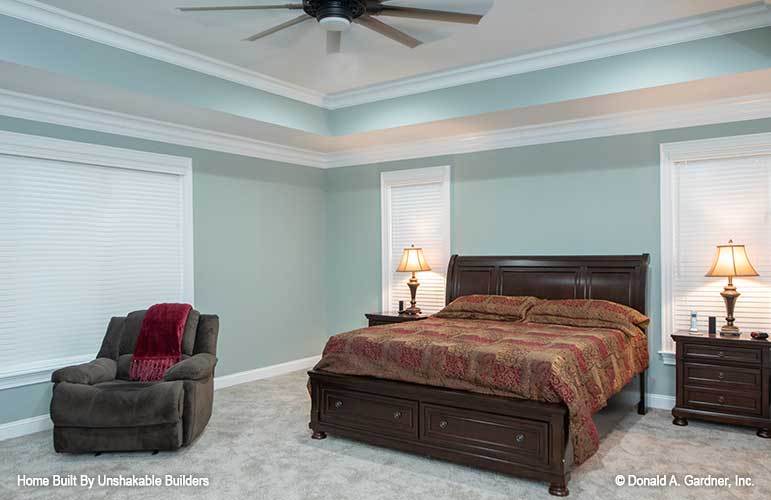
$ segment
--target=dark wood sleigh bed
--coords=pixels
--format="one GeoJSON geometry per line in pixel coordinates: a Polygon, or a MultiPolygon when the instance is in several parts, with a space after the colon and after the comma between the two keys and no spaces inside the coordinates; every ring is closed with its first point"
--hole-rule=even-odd
{"type": "MultiPolygon", "coordinates": [[[[572,458],[568,421],[568,410],[566,405],[503,397],[368,377],[345,375],[313,370],[309,372],[312,403],[310,423],[314,439],[324,439],[328,433],[383,446],[521,477],[549,481],[551,495],[566,496],[572,458]]],[[[452,256],[447,276],[446,303],[465,295],[478,294],[519,296],[530,295],[548,299],[592,298],[614,301],[645,313],[646,281],[649,255],[605,256],[484,257],[452,256]]],[[[645,414],[645,371],[639,375],[640,400],[637,406],[638,413],[645,414]]]]}

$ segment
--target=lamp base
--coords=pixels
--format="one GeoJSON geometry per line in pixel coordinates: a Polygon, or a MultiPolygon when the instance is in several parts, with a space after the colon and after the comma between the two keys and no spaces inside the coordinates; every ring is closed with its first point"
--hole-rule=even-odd
{"type": "Polygon", "coordinates": [[[727,325],[722,326],[720,331],[720,335],[723,336],[730,336],[737,337],[741,335],[739,328],[735,326],[726,324],[727,325]]]}
{"type": "Polygon", "coordinates": [[[420,315],[421,313],[421,309],[413,306],[413,307],[406,308],[406,309],[399,313],[402,315],[408,315],[413,316],[420,315]]]}

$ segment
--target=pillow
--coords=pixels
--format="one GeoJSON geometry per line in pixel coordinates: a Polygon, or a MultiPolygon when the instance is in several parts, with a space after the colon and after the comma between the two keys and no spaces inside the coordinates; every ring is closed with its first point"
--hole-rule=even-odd
{"type": "Polygon", "coordinates": [[[478,319],[502,321],[520,321],[524,319],[527,312],[539,299],[529,296],[472,295],[461,297],[455,300],[435,315],[436,317],[450,319],[478,319]]]}
{"type": "Polygon", "coordinates": [[[589,299],[568,299],[564,300],[541,300],[528,311],[527,321],[538,323],[544,323],[573,326],[602,327],[619,329],[630,335],[635,335],[645,329],[649,323],[649,318],[631,307],[609,301],[589,299]]]}

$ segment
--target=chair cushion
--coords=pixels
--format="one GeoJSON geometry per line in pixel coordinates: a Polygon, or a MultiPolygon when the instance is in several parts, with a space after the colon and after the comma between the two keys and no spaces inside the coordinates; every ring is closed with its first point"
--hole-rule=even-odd
{"type": "Polygon", "coordinates": [[[183,410],[184,390],[182,381],[143,383],[117,380],[93,385],[74,384],[63,382],[55,386],[51,406],[51,418],[56,426],[67,427],[89,427],[98,428],[131,427],[163,424],[179,422],[182,418],[183,410]]]}

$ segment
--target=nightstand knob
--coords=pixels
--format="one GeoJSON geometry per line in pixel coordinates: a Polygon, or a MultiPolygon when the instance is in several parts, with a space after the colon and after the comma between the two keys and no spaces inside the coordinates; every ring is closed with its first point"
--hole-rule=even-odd
{"type": "Polygon", "coordinates": [[[337,401],[336,401],[334,405],[336,409],[339,409],[343,407],[343,402],[339,400],[337,401]]]}
{"type": "Polygon", "coordinates": [[[402,415],[403,414],[399,411],[395,411],[397,412],[394,412],[393,417],[396,421],[397,420],[401,419],[402,415]]]}
{"type": "Polygon", "coordinates": [[[521,444],[522,443],[525,441],[525,435],[521,433],[520,433],[515,436],[515,440],[516,442],[521,444]]]}
{"type": "Polygon", "coordinates": [[[718,375],[718,379],[723,380],[725,378],[725,374],[723,372],[719,372],[718,375]]]}
{"type": "Polygon", "coordinates": [[[440,429],[446,429],[448,425],[448,422],[445,420],[441,420],[439,424],[440,429]]]}
{"type": "Polygon", "coordinates": [[[718,402],[722,404],[725,403],[725,397],[723,396],[719,396],[718,398],[718,402]]]}
{"type": "Polygon", "coordinates": [[[722,357],[721,358],[725,356],[725,352],[723,351],[719,351],[718,353],[718,357],[722,357]]]}

